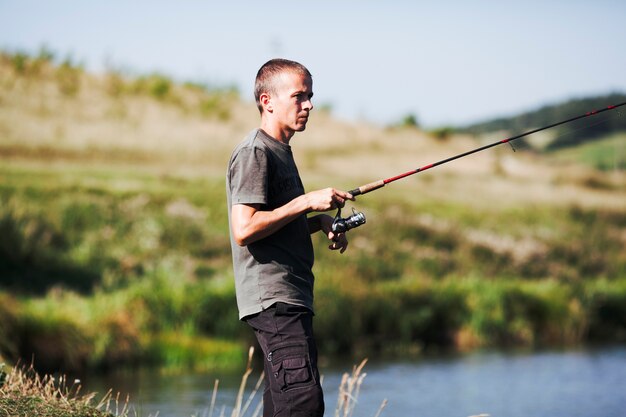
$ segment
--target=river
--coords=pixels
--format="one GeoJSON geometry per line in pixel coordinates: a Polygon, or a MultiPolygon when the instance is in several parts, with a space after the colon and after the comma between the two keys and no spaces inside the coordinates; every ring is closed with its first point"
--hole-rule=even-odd
{"type": "MultiPolygon", "coordinates": [[[[366,376],[361,387],[353,417],[374,417],[384,399],[388,402],[380,417],[465,417],[484,414],[493,417],[626,417],[626,346],[589,349],[519,353],[487,352],[415,360],[365,364],[366,376]]],[[[170,417],[209,416],[212,392],[216,376],[199,374],[177,375],[170,376],[144,372],[122,376],[110,376],[83,382],[88,390],[106,391],[105,387],[130,395],[131,417],[170,417]]],[[[230,415],[241,376],[220,376],[220,385],[212,416],[218,417],[223,409],[225,417],[230,415]]],[[[339,384],[343,373],[352,369],[351,364],[342,369],[322,368],[327,409],[326,416],[334,416],[339,384]]],[[[255,398],[246,416],[252,416],[255,405],[260,401],[260,392],[255,398]]],[[[253,386],[260,374],[252,373],[247,387],[253,386]]]]}

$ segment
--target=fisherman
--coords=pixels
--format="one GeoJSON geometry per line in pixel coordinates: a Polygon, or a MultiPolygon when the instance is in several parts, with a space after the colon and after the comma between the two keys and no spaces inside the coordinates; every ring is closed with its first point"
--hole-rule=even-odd
{"type": "Polygon", "coordinates": [[[273,59],[264,64],[257,73],[254,94],[261,117],[260,128],[254,130],[234,150],[229,162],[226,180],[231,242],[239,318],[250,325],[264,354],[265,386],[263,400],[264,407],[263,416],[324,416],[324,403],[317,364],[317,349],[312,326],[314,276],[312,272],[314,257],[311,234],[322,231],[330,241],[329,249],[344,252],[348,245],[345,233],[333,233],[332,228],[333,218],[326,214],[307,215],[314,212],[324,212],[343,207],[346,200],[355,200],[350,193],[332,188],[305,193],[292,153],[290,142],[296,132],[304,131],[313,107],[312,77],[307,68],[296,62],[283,59],[273,59]]]}

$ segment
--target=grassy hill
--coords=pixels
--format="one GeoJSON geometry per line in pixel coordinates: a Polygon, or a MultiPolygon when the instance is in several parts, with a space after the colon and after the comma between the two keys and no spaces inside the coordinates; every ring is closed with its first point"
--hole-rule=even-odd
{"type": "MultiPolygon", "coordinates": [[[[9,360],[32,359],[40,370],[108,369],[138,365],[206,369],[239,367],[252,340],[247,328],[237,321],[224,190],[224,173],[231,150],[259,121],[254,104],[239,97],[235,90],[176,83],[161,74],[127,78],[120,73],[90,74],[71,62],[58,63],[45,54],[37,57],[5,53],[0,56],[0,244],[0,355],[9,360]]],[[[498,147],[395,183],[349,204],[366,213],[367,224],[350,232],[350,249],[343,255],[328,251],[322,238],[316,235],[316,328],[323,355],[403,354],[442,349],[469,349],[480,347],[567,345],[593,341],[626,341],[626,180],[623,165],[606,160],[607,170],[596,169],[598,158],[586,145],[546,155],[498,147]]],[[[492,138],[460,134],[438,138],[414,128],[388,128],[337,121],[329,112],[314,111],[306,130],[291,142],[307,189],[332,186],[348,190],[473,148],[492,138]]],[[[602,156],[623,145],[623,135],[604,138],[602,156]]]]}
{"type": "MultiPolygon", "coordinates": [[[[614,93],[600,96],[573,99],[560,103],[545,105],[540,108],[509,117],[504,117],[473,124],[459,130],[476,135],[497,132],[510,136],[578,116],[596,110],[604,109],[611,105],[616,105],[626,102],[626,94],[614,93]]],[[[585,143],[601,140],[608,135],[626,134],[626,119],[623,115],[623,109],[618,109],[607,113],[603,113],[593,117],[583,119],[559,126],[551,130],[529,139],[527,144],[536,149],[551,151],[573,147],[585,143]]],[[[622,152],[622,164],[625,156],[622,152]]]]}

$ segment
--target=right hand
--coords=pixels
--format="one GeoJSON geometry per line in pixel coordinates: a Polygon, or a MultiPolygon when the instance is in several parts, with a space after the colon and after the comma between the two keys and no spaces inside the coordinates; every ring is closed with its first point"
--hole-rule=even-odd
{"type": "Polygon", "coordinates": [[[321,229],[326,235],[331,242],[328,249],[335,250],[339,250],[341,254],[345,252],[348,246],[348,241],[345,233],[336,233],[332,231],[333,217],[323,214],[320,217],[320,225],[321,229]]]}
{"type": "Polygon", "coordinates": [[[332,188],[328,188],[320,190],[314,191],[305,194],[309,209],[312,211],[322,212],[344,207],[346,200],[354,201],[354,197],[350,193],[332,188]]]}

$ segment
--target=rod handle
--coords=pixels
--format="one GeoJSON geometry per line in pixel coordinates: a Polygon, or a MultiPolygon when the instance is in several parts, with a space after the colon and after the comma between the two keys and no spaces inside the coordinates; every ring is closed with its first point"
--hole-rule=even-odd
{"type": "Polygon", "coordinates": [[[359,187],[355,189],[348,191],[348,192],[354,196],[365,194],[369,192],[385,186],[385,184],[384,180],[379,180],[359,187]]]}

